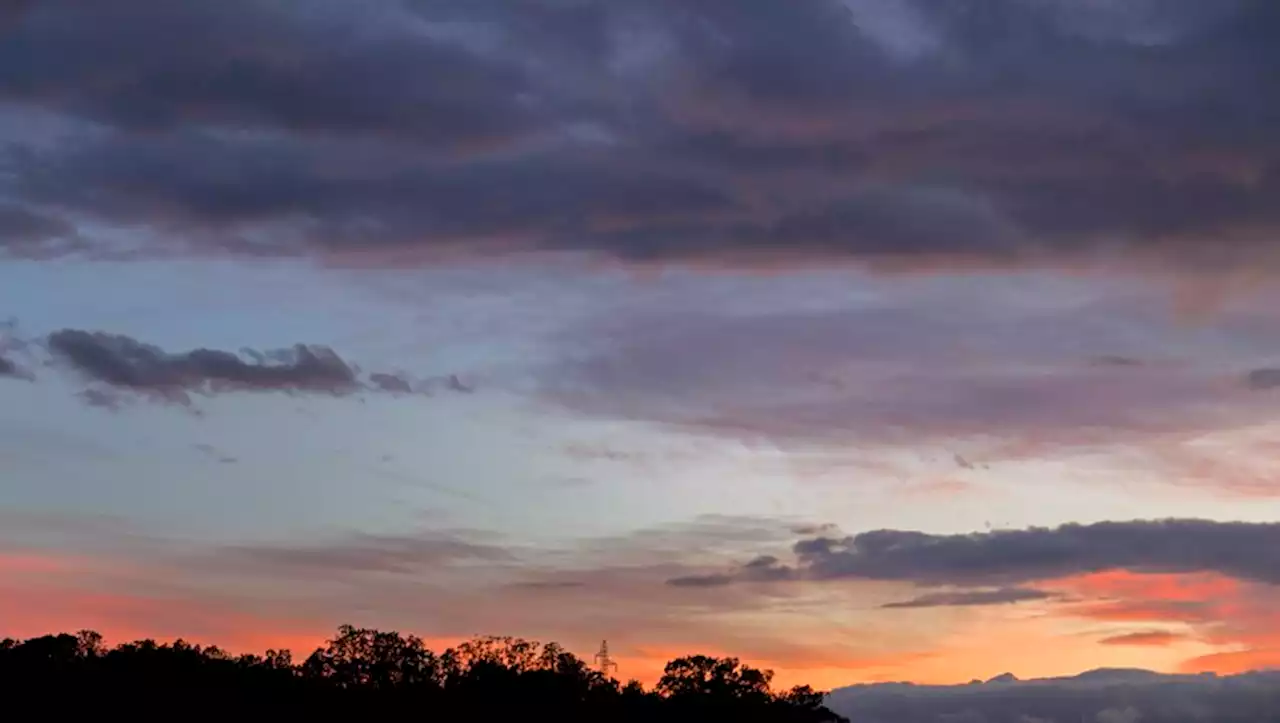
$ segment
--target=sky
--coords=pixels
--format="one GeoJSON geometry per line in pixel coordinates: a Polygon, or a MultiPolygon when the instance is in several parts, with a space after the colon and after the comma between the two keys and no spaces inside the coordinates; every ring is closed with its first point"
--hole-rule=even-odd
{"type": "Polygon", "coordinates": [[[587,658],[606,638],[624,676],[653,682],[666,659],[691,652],[737,656],[788,683],[961,682],[1008,672],[1027,679],[1113,666],[1221,674],[1280,665],[1280,478],[1270,466],[1280,442],[1280,94],[1280,6],[1270,0],[472,0],[0,1],[0,614],[0,637],[94,628],[113,640],[184,637],[238,650],[311,649],[343,623],[413,632],[439,648],[480,633],[558,641],[587,658]]]}

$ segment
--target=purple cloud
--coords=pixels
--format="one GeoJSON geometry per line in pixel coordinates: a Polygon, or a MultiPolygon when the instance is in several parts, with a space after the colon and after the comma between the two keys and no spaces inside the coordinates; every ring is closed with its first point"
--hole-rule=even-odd
{"type": "Polygon", "coordinates": [[[1064,3],[992,0],[969,12],[968,3],[733,0],[588,0],[572,3],[455,3],[421,0],[376,7],[352,0],[293,6],[238,0],[207,4],[122,0],[107,5],[50,0],[7,13],[0,55],[0,99],[13,108],[51,113],[78,130],[53,147],[15,138],[0,156],[6,210],[0,211],[0,244],[13,254],[65,253],[59,239],[72,235],[93,247],[99,224],[152,230],[167,252],[180,251],[173,238],[235,252],[426,260],[437,252],[580,251],[638,263],[799,259],[825,265],[838,258],[875,266],[1144,263],[1199,269],[1277,262],[1274,230],[1280,223],[1277,134],[1280,105],[1269,91],[1280,59],[1272,43],[1280,18],[1267,1],[1165,2],[1160,13],[1137,12],[1123,2],[1066,10],[1064,3]]]}
{"type": "Polygon", "coordinates": [[[1280,586],[1280,555],[1273,553],[1280,538],[1280,524],[1186,520],[1126,521],[953,535],[934,535],[918,531],[878,530],[842,537],[816,537],[800,540],[792,545],[793,562],[770,558],[768,564],[746,563],[731,571],[674,578],[668,583],[677,587],[720,586],[740,582],[804,580],[819,581],[858,579],[913,582],[918,584],[978,587],[1026,583],[1110,570],[1124,570],[1141,573],[1188,573],[1211,572],[1250,581],[1280,586]]]}
{"type": "MultiPolygon", "coordinates": [[[[288,349],[262,351],[244,350],[241,354],[204,348],[172,353],[125,335],[69,329],[52,332],[43,343],[55,361],[101,387],[87,390],[80,395],[91,405],[118,409],[125,394],[135,394],[190,406],[192,394],[207,396],[239,392],[274,392],[344,396],[362,392],[409,393],[428,393],[434,382],[414,383],[405,375],[379,372],[364,376],[359,369],[326,346],[298,344],[288,349]]],[[[446,379],[439,384],[448,389],[456,388],[446,379]]]]}

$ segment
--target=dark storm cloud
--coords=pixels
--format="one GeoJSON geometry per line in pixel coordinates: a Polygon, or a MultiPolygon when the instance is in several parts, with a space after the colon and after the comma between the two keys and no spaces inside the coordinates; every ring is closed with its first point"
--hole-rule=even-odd
{"type": "Polygon", "coordinates": [[[0,0],[0,36],[14,27],[22,20],[34,4],[36,0],[0,0]]]}
{"type": "Polygon", "coordinates": [[[241,391],[304,393],[343,395],[364,391],[401,392],[423,391],[402,376],[377,372],[364,379],[359,369],[325,346],[299,344],[287,349],[262,351],[244,350],[239,354],[221,350],[201,348],[180,352],[168,352],[157,346],[141,342],[126,335],[66,329],[49,334],[45,345],[56,361],[105,388],[88,390],[82,396],[94,406],[119,407],[121,392],[137,393],[189,405],[191,393],[209,395],[241,391]]]}
{"type": "Polygon", "coordinates": [[[990,590],[957,591],[925,594],[909,600],[890,603],[880,606],[886,609],[903,609],[949,607],[970,607],[998,605],[1029,601],[1045,600],[1053,597],[1051,593],[1027,588],[1001,588],[990,590]]]}
{"type": "MultiPolygon", "coordinates": [[[[0,154],[0,192],[22,213],[49,217],[28,229],[40,241],[72,217],[83,235],[95,223],[150,229],[165,237],[258,253],[574,249],[644,260],[739,257],[751,253],[920,262],[957,258],[977,263],[1111,259],[1114,252],[1197,265],[1273,260],[1280,208],[1280,101],[1271,90],[1280,67],[1280,9],[1272,1],[1075,3],[1064,0],[821,0],[787,3],[759,0],[532,0],[528,2],[279,3],[260,0],[196,3],[133,0],[105,3],[47,0],[9,18],[0,52],[0,105],[53,112],[90,124],[64,142],[42,146],[16,136],[0,154]]],[[[36,253],[0,235],[12,253],[36,253]]]]}
{"type": "Polygon", "coordinates": [[[333,252],[405,251],[417,244],[440,248],[465,240],[511,248],[531,243],[543,247],[572,248],[597,235],[644,235],[688,217],[705,216],[729,205],[724,192],[697,179],[682,177],[660,168],[611,169],[606,161],[579,154],[540,154],[462,164],[438,162],[376,144],[353,149],[339,143],[282,137],[248,138],[193,132],[86,142],[75,147],[13,154],[10,160],[24,196],[53,203],[73,203],[117,224],[144,216],[154,228],[176,233],[220,232],[216,243],[228,249],[230,234],[272,228],[275,235],[266,243],[280,253],[323,249],[333,252]]]}
{"type": "Polygon", "coordinates": [[[279,128],[295,131],[402,137],[445,149],[508,141],[537,127],[538,109],[520,100],[529,83],[519,67],[483,57],[417,30],[393,12],[362,4],[326,2],[298,6],[261,0],[234,0],[197,4],[149,0],[86,4],[69,0],[45,0],[34,7],[0,47],[0,99],[37,104],[129,130],[161,131],[197,124],[279,128]]]}
{"type": "Polygon", "coordinates": [[[1068,524],[1057,528],[1036,528],[957,535],[933,535],[917,531],[878,530],[845,537],[814,537],[794,543],[792,563],[777,561],[765,567],[746,565],[731,572],[672,580],[674,586],[710,586],[765,579],[797,579],[818,580],[863,579],[913,582],[924,585],[1011,585],[1110,570],[1124,570],[1141,573],[1185,573],[1210,572],[1270,584],[1280,584],[1280,556],[1275,551],[1280,540],[1280,524],[1179,520],[1068,524]]]}
{"type": "Polygon", "coordinates": [[[39,214],[29,209],[11,204],[0,203],[0,243],[7,245],[17,245],[42,242],[51,239],[74,235],[74,226],[58,218],[39,214]]]}

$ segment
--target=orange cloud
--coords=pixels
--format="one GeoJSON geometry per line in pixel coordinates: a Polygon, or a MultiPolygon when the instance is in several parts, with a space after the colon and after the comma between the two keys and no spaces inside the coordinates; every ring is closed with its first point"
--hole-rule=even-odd
{"type": "Polygon", "coordinates": [[[10,580],[12,576],[25,575],[45,575],[70,572],[77,567],[78,561],[71,558],[47,554],[31,553],[0,553],[0,580],[10,580]]]}
{"type": "Polygon", "coordinates": [[[1164,602],[1198,602],[1208,600],[1218,600],[1239,594],[1244,584],[1235,579],[1215,573],[1169,574],[1138,573],[1121,570],[1112,570],[1060,579],[1045,586],[1083,598],[1121,600],[1156,600],[1164,602]]]}
{"type": "Polygon", "coordinates": [[[1180,667],[1181,672],[1194,673],[1212,672],[1222,675],[1235,674],[1258,670],[1280,668],[1280,646],[1264,648],[1253,648],[1242,650],[1216,653],[1195,657],[1184,662],[1180,667]]]}
{"type": "Polygon", "coordinates": [[[1185,574],[1147,574],[1113,571],[1059,580],[1052,583],[1054,589],[1080,600],[1059,609],[1067,614],[1107,623],[1180,623],[1193,627],[1194,637],[1160,630],[1116,635],[1098,641],[1104,645],[1165,647],[1193,639],[1224,649],[1182,661],[1177,667],[1184,672],[1212,672],[1230,674],[1280,665],[1280,613],[1274,610],[1274,587],[1245,582],[1214,573],[1185,574]]]}
{"type": "Polygon", "coordinates": [[[1184,634],[1168,631],[1143,631],[1108,637],[1098,642],[1103,645],[1112,645],[1164,647],[1189,638],[1184,634]]]}

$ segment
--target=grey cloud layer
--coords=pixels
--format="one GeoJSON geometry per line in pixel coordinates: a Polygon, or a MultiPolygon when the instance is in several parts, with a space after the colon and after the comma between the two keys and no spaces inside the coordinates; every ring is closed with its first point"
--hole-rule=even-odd
{"type": "Polygon", "coordinates": [[[678,586],[729,584],[738,581],[804,579],[811,580],[863,579],[909,581],[924,585],[1011,585],[1116,569],[1145,573],[1180,573],[1213,572],[1245,580],[1280,585],[1280,523],[1217,522],[1201,520],[1165,520],[1063,525],[1057,528],[1037,528],[958,535],[933,535],[917,531],[878,530],[841,538],[816,536],[793,544],[794,562],[772,559],[765,565],[747,564],[730,573],[672,579],[671,584],[678,586]]]}
{"type": "Polygon", "coordinates": [[[74,228],[70,223],[56,218],[42,215],[30,209],[10,204],[2,204],[0,208],[0,237],[5,245],[19,246],[24,245],[35,245],[50,239],[74,235],[74,228]]]}
{"type": "Polygon", "coordinates": [[[327,544],[307,545],[265,545],[228,547],[217,551],[214,558],[215,563],[227,564],[233,569],[264,569],[275,575],[313,575],[321,579],[347,573],[411,573],[439,569],[454,563],[467,561],[494,564],[516,560],[510,551],[500,547],[441,534],[399,535],[380,535],[362,534],[327,544]]]}
{"type": "Polygon", "coordinates": [[[106,4],[47,0],[7,19],[0,49],[0,113],[39,109],[76,120],[69,137],[43,144],[18,133],[0,152],[0,243],[18,255],[82,249],[103,225],[150,228],[170,250],[185,241],[262,253],[579,248],[634,260],[739,255],[763,251],[887,260],[962,257],[986,263],[1063,255],[1092,261],[1118,250],[1203,264],[1270,259],[1280,210],[1280,102],[1270,90],[1280,66],[1280,12],[1270,0],[1172,1],[1080,5],[1062,0],[868,1],[606,0],[456,3],[416,0],[369,5],[351,0],[296,4],[249,0],[203,3],[126,0],[106,4]]]}
{"type": "Polygon", "coordinates": [[[890,721],[897,723],[1007,723],[1061,723],[1083,721],[1091,723],[1181,723],[1204,720],[1225,723],[1251,723],[1269,719],[1280,696],[1277,692],[1279,673],[1253,673],[1235,676],[1166,675],[1140,670],[1113,670],[1101,669],[1070,677],[948,686],[913,686],[894,683],[850,686],[833,691],[826,704],[851,720],[890,721]]]}
{"type": "MultiPolygon", "coordinates": [[[[690,426],[733,438],[851,447],[864,445],[968,440],[982,448],[974,454],[1000,456],[1007,450],[1143,443],[1164,434],[1193,434],[1270,421],[1274,401],[1261,390],[1274,380],[1266,368],[1244,373],[1280,355],[1280,347],[1270,341],[1279,330],[1263,311],[1224,311],[1214,326],[1183,324],[1152,298],[1108,290],[1012,285],[993,283],[946,286],[896,284],[893,304],[878,301],[879,283],[864,283],[869,299],[825,308],[778,308],[763,313],[705,296],[688,298],[684,308],[611,315],[564,334],[565,361],[546,370],[542,381],[546,395],[581,412],[690,426]]],[[[745,298],[757,288],[744,284],[738,292],[745,298]]]]}

